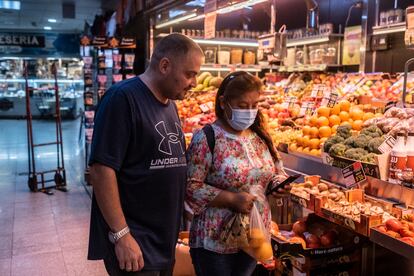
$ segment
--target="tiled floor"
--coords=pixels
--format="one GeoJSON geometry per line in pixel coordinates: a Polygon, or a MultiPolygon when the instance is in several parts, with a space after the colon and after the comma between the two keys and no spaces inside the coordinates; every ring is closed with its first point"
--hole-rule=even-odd
{"type": "MultiPolygon", "coordinates": [[[[101,261],[86,261],[89,230],[90,199],[82,183],[83,173],[83,141],[78,141],[79,133],[79,120],[63,122],[63,133],[65,164],[67,175],[69,192],[65,193],[56,190],[52,196],[41,193],[31,193],[27,186],[27,158],[26,122],[22,120],[0,120],[0,270],[0,275],[34,275],[107,275],[101,261]]],[[[54,123],[49,121],[34,121],[35,143],[49,142],[54,140],[54,123]]],[[[56,167],[56,148],[52,146],[37,150],[36,154],[39,170],[47,169],[56,167]]]]}

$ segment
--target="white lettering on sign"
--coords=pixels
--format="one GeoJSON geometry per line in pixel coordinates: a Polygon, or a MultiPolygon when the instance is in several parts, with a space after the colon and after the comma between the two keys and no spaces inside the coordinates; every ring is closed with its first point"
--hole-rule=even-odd
{"type": "Polygon", "coordinates": [[[37,36],[33,35],[22,35],[4,34],[0,34],[0,45],[4,45],[25,46],[42,46],[37,36]]]}

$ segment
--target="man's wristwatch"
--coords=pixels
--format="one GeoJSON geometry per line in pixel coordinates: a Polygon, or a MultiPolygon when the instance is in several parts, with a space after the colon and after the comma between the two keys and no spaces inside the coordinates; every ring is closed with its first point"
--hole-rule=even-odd
{"type": "Polygon", "coordinates": [[[108,234],[109,239],[111,243],[115,244],[117,241],[130,232],[130,230],[128,226],[126,226],[126,227],[119,231],[115,233],[114,233],[110,231],[108,234]]]}

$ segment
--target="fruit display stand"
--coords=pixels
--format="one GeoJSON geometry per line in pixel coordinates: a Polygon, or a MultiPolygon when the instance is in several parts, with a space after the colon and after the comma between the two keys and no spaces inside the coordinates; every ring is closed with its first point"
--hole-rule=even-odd
{"type": "Polygon", "coordinates": [[[376,228],[372,228],[371,231],[370,240],[375,243],[381,246],[390,250],[391,251],[399,254],[410,260],[414,260],[414,247],[412,243],[411,244],[400,240],[393,237],[387,234],[382,232],[376,228]]]}
{"type": "Polygon", "coordinates": [[[291,270],[302,273],[298,275],[317,275],[322,271],[331,273],[348,271],[351,275],[359,274],[360,268],[360,264],[362,249],[367,240],[363,237],[355,233],[337,225],[331,223],[313,214],[307,217],[306,221],[299,221],[292,224],[279,225],[279,232],[274,233],[272,237],[272,243],[275,256],[281,260],[285,260],[285,266],[291,266],[291,270]]]}

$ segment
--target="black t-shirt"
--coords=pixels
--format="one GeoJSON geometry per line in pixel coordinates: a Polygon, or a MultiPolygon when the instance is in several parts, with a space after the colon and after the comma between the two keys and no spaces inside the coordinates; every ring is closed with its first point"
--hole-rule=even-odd
{"type": "MultiPolygon", "coordinates": [[[[156,99],[149,89],[139,78],[135,77],[112,86],[105,94],[98,108],[95,118],[94,131],[89,164],[99,163],[115,169],[118,183],[121,204],[128,225],[133,236],[138,242],[143,252],[145,265],[143,270],[156,270],[170,268],[174,260],[175,245],[177,240],[183,206],[186,176],[185,141],[175,105],[173,101],[163,104],[156,99]]],[[[92,204],[89,249],[88,259],[102,259],[106,257],[108,250],[113,250],[113,246],[108,239],[109,228],[104,219],[97,205],[95,197],[93,197],[92,204]]]]}

